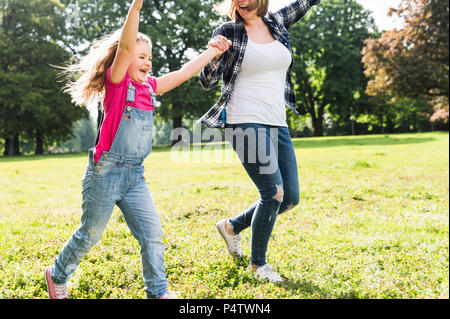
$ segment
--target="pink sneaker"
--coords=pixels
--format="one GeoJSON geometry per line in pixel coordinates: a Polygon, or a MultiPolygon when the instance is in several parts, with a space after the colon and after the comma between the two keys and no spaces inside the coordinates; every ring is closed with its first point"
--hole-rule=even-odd
{"type": "Polygon", "coordinates": [[[165,294],[158,298],[156,299],[178,299],[177,292],[167,291],[165,294]]]}
{"type": "Polygon", "coordinates": [[[67,288],[66,284],[61,285],[55,284],[51,278],[51,271],[52,267],[47,267],[45,270],[44,274],[46,281],[48,293],[51,299],[68,299],[68,295],[67,288]]]}

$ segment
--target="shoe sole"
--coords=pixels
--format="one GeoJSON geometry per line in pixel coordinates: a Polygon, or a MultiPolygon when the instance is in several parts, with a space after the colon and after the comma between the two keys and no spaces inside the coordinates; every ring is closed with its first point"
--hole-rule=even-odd
{"type": "Polygon", "coordinates": [[[285,282],[286,280],[282,278],[281,280],[277,281],[271,281],[270,279],[266,278],[262,278],[258,276],[256,278],[261,281],[264,282],[277,284],[281,284],[285,282]]]}
{"type": "Polygon", "coordinates": [[[258,275],[256,275],[255,278],[263,282],[267,282],[276,284],[280,284],[285,282],[287,280],[282,277],[281,280],[279,280],[273,281],[266,277],[264,277],[264,278],[258,275]]]}
{"type": "Polygon", "coordinates": [[[281,276],[279,277],[282,279],[274,281],[271,280],[267,277],[263,277],[255,272],[255,278],[263,282],[268,282],[276,284],[281,284],[287,281],[286,280],[286,279],[281,276]]]}

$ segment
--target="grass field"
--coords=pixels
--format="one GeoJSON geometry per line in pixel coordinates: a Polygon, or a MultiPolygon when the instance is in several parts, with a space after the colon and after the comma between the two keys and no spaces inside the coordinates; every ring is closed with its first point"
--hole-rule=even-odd
{"type": "MultiPolygon", "coordinates": [[[[268,261],[288,279],[284,286],[257,282],[245,263],[236,264],[228,255],[223,242],[215,229],[216,221],[240,212],[257,199],[257,191],[238,161],[204,161],[174,160],[170,149],[155,150],[147,159],[145,176],[161,217],[165,233],[167,275],[170,289],[181,292],[183,298],[449,298],[449,133],[412,134],[294,139],[299,169],[301,188],[301,203],[296,208],[278,217],[269,246],[268,261]]],[[[47,298],[43,273],[44,267],[50,265],[79,223],[81,210],[81,180],[87,160],[86,153],[64,155],[0,158],[0,298],[47,298]]],[[[116,207],[101,241],[84,259],[71,281],[69,292],[72,298],[145,298],[138,244],[130,232],[120,212],[116,207]]],[[[244,252],[250,254],[250,230],[241,233],[244,252]]],[[[224,154],[213,150],[218,158],[224,154]]]]}

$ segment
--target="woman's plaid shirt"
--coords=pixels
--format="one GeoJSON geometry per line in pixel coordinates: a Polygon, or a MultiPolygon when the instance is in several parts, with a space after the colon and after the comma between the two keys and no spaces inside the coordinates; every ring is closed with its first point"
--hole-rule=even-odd
{"type": "MultiPolygon", "coordinates": [[[[244,25],[242,21],[231,21],[223,24],[214,31],[212,37],[221,35],[232,41],[232,45],[222,56],[218,61],[214,59],[207,65],[203,69],[200,74],[200,81],[203,87],[208,90],[216,86],[222,77],[221,95],[213,107],[197,121],[203,123],[210,127],[218,127],[222,128],[226,125],[222,114],[233,90],[236,78],[241,66],[245,51],[248,39],[244,25]]],[[[297,0],[276,12],[270,12],[263,18],[274,38],[280,42],[288,48],[292,55],[288,30],[306,14],[312,6],[319,4],[321,0],[297,0]]],[[[297,113],[295,97],[291,79],[292,69],[292,62],[286,74],[285,91],[285,97],[286,105],[297,113]]]]}

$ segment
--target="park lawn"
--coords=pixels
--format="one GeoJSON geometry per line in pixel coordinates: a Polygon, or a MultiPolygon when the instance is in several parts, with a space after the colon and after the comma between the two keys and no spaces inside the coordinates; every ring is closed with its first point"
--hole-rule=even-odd
{"type": "MultiPolygon", "coordinates": [[[[145,176],[161,217],[165,233],[167,275],[170,290],[178,291],[183,298],[449,298],[449,133],[406,134],[294,139],[301,185],[301,202],[296,208],[278,217],[269,246],[267,259],[288,281],[282,285],[258,282],[248,268],[248,262],[234,262],[228,255],[224,243],[215,228],[216,221],[236,214],[258,199],[257,191],[242,167],[228,147],[224,152],[213,146],[205,146],[214,149],[200,155],[214,154],[201,162],[165,149],[155,150],[145,162],[145,176]]],[[[78,226],[80,218],[81,180],[87,160],[86,152],[78,154],[0,158],[0,298],[47,298],[43,273],[45,266],[51,265],[64,244],[78,226]]],[[[102,239],[83,260],[71,281],[69,292],[73,298],[145,298],[138,243],[131,234],[119,210],[115,209],[102,239]]],[[[247,230],[241,233],[244,252],[249,255],[251,232],[247,230]]]]}

